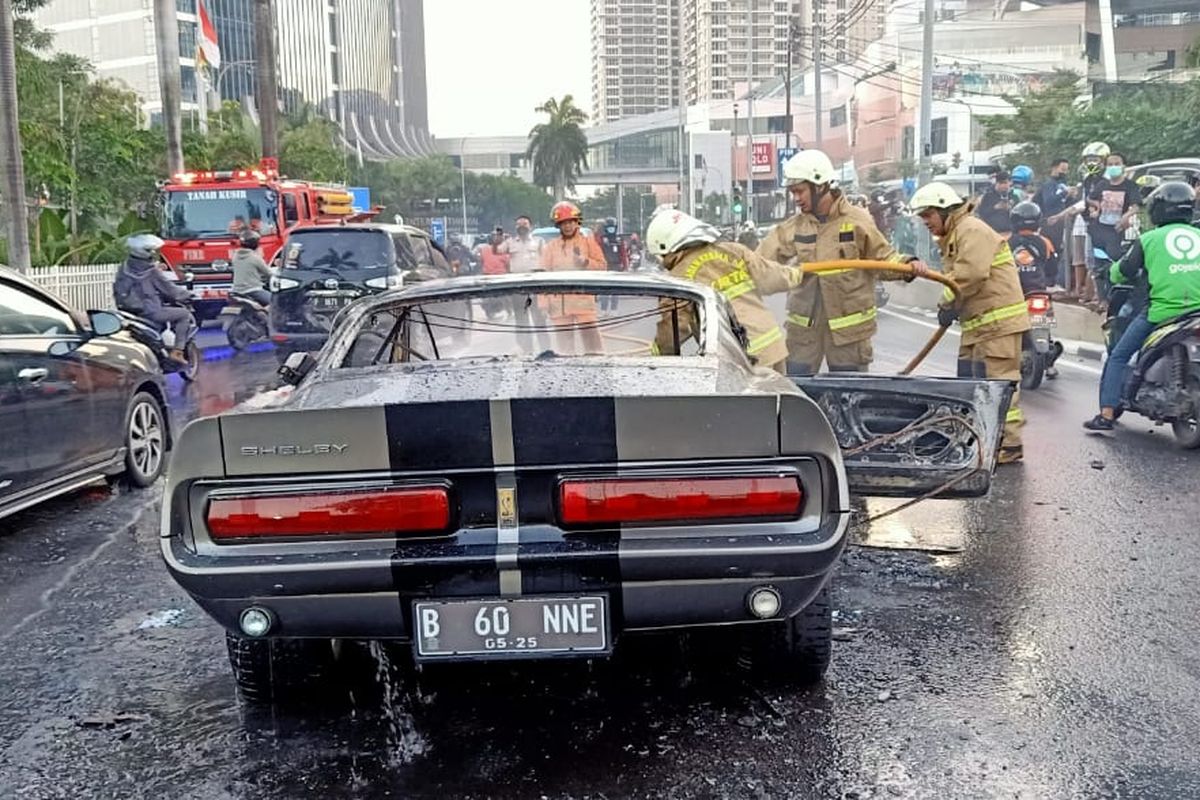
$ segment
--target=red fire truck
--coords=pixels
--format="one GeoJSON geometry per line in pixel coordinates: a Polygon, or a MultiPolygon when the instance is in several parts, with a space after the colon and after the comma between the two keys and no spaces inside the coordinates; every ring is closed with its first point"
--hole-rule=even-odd
{"type": "Polygon", "coordinates": [[[288,233],[302,227],[364,221],[378,213],[378,208],[363,212],[352,209],[352,196],[346,187],[287,179],[279,175],[275,159],[264,159],[254,168],[220,171],[192,171],[177,174],[161,185],[163,257],[179,278],[190,272],[196,313],[199,320],[215,318],[224,304],[232,283],[231,258],[241,232],[249,227],[261,235],[261,254],[270,265],[281,252],[288,233]]]}

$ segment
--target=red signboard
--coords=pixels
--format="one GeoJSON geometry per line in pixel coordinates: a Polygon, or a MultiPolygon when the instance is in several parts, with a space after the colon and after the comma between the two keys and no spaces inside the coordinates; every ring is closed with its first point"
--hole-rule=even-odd
{"type": "Polygon", "coordinates": [[[755,142],[752,146],[752,170],[753,174],[773,174],[775,170],[774,161],[774,145],[770,142],[755,142]]]}

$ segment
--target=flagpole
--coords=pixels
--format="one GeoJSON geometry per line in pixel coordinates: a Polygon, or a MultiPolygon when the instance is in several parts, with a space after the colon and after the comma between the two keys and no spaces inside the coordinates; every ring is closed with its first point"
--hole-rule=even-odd
{"type": "Polygon", "coordinates": [[[200,59],[197,57],[197,65],[195,69],[195,96],[199,121],[199,130],[202,135],[208,136],[208,103],[207,99],[208,89],[205,77],[207,70],[200,66],[200,59]]]}

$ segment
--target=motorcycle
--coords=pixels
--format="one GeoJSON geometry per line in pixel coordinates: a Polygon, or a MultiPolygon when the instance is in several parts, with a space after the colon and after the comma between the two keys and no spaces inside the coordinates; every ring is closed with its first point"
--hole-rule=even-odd
{"type": "Polygon", "coordinates": [[[170,328],[162,329],[158,323],[127,312],[118,312],[125,322],[127,329],[135,339],[150,348],[154,353],[164,374],[177,373],[186,382],[194,382],[197,376],[202,357],[196,338],[199,329],[190,303],[184,305],[192,314],[186,341],[181,345],[175,341],[175,334],[170,328]],[[185,358],[182,362],[171,355],[173,349],[183,350],[185,358]]]}
{"type": "Polygon", "coordinates": [[[875,304],[877,308],[881,308],[887,305],[890,299],[890,295],[882,283],[877,281],[875,285],[875,304]]]}
{"type": "Polygon", "coordinates": [[[1052,331],[1056,324],[1052,301],[1048,293],[1040,291],[1026,293],[1027,310],[1032,328],[1023,336],[1020,373],[1021,377],[1020,384],[1022,389],[1034,390],[1040,386],[1044,378],[1053,379],[1058,376],[1053,366],[1063,352],[1063,343],[1053,340],[1052,331]]]}
{"type": "MultiPolygon", "coordinates": [[[[1176,440],[1185,449],[1200,449],[1200,312],[1193,312],[1156,328],[1142,345],[1122,392],[1121,406],[1116,409],[1116,418],[1126,411],[1140,414],[1159,424],[1169,422],[1176,440]]],[[[1110,294],[1107,319],[1104,326],[1110,353],[1133,317],[1135,302],[1130,302],[1130,296],[1137,289],[1126,285],[1116,285],[1110,294]]]]}
{"type": "Polygon", "coordinates": [[[231,346],[236,350],[241,351],[257,340],[268,338],[269,330],[269,313],[268,308],[247,295],[231,293],[227,305],[219,312],[222,328],[231,346]]]}

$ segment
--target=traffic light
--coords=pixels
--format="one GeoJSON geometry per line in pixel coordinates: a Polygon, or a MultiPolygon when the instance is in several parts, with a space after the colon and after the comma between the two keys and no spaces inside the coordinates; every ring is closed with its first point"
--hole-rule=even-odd
{"type": "Polygon", "coordinates": [[[733,197],[731,205],[731,211],[735,222],[740,223],[743,218],[745,207],[742,195],[742,190],[738,187],[733,187],[733,197]]]}
{"type": "Polygon", "coordinates": [[[960,152],[955,152],[952,156],[952,167],[957,170],[961,165],[962,161],[962,157],[960,152]]]}

